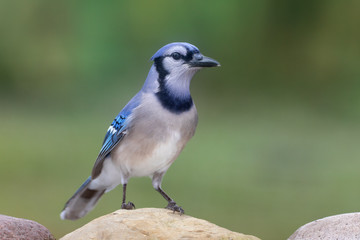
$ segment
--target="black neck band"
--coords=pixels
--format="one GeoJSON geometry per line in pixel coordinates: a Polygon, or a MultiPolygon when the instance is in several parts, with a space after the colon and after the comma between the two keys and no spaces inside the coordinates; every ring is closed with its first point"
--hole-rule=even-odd
{"type": "Polygon", "coordinates": [[[165,83],[165,77],[170,73],[165,69],[164,68],[162,62],[164,58],[163,57],[159,57],[155,59],[154,58],[154,63],[157,73],[158,71],[159,76],[158,80],[159,86],[159,90],[156,94],[156,95],[163,107],[173,113],[179,114],[186,111],[190,110],[193,105],[193,101],[190,95],[187,97],[178,97],[171,93],[165,83]]]}

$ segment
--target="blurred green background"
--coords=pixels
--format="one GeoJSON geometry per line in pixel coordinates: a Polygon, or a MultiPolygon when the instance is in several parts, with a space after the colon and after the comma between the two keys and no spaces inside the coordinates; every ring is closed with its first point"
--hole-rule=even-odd
{"type": "MultiPolygon", "coordinates": [[[[199,47],[203,54],[221,62],[222,68],[204,70],[196,75],[191,88],[199,113],[199,122],[197,133],[164,177],[163,187],[190,215],[208,220],[225,228],[257,236],[263,239],[285,239],[304,223],[326,216],[360,210],[359,170],[360,166],[360,30],[360,1],[313,0],[291,1],[284,0],[172,1],[22,1],[5,0],[0,2],[0,176],[1,188],[0,213],[35,220],[46,226],[58,238],[99,216],[120,208],[122,188],[117,188],[103,197],[94,211],[79,221],[60,221],[59,214],[66,201],[89,175],[109,124],[126,103],[141,87],[151,65],[150,58],[161,46],[174,41],[187,41],[199,47]]],[[[166,203],[152,187],[149,178],[137,178],[129,181],[128,197],[138,208],[153,207],[165,207],[166,203]]]]}

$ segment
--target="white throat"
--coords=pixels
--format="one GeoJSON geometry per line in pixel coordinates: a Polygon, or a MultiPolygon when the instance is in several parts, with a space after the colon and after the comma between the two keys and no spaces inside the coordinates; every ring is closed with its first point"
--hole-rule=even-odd
{"type": "Polygon", "coordinates": [[[166,86],[173,95],[181,97],[186,97],[190,96],[190,84],[191,80],[196,72],[197,72],[197,69],[182,68],[180,69],[175,69],[166,76],[165,81],[166,86]]]}

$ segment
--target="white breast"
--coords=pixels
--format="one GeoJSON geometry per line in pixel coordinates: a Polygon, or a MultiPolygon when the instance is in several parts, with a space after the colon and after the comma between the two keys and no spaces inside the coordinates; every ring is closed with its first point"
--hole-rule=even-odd
{"type": "Polygon", "coordinates": [[[167,141],[161,142],[155,145],[153,151],[150,153],[145,155],[141,161],[127,161],[127,167],[129,168],[131,176],[141,177],[142,176],[150,176],[157,172],[165,172],[170,166],[173,161],[177,156],[181,150],[179,144],[180,136],[179,132],[175,132],[167,137],[167,141]]]}

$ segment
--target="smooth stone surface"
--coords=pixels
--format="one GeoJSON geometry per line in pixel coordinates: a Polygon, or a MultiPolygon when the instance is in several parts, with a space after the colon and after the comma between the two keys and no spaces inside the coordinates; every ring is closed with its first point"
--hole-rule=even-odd
{"type": "Polygon", "coordinates": [[[145,208],[147,209],[127,210],[119,210],[107,215],[98,218],[71,233],[69,233],[59,240],[84,240],[105,239],[109,240],[122,239],[170,239],[227,239],[250,240],[259,240],[259,238],[252,236],[230,231],[204,220],[185,215],[180,215],[169,210],[165,209],[145,208]]]}

